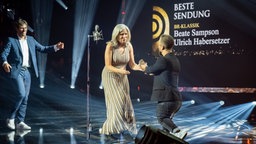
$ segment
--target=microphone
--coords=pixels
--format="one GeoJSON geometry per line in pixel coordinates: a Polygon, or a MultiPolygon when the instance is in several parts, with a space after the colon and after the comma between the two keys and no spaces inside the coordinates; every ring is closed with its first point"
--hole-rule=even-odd
{"type": "Polygon", "coordinates": [[[95,31],[94,29],[93,33],[92,37],[93,35],[93,40],[97,42],[97,41],[102,40],[103,40],[103,37],[102,30],[99,29],[99,25],[95,25],[95,31]]]}

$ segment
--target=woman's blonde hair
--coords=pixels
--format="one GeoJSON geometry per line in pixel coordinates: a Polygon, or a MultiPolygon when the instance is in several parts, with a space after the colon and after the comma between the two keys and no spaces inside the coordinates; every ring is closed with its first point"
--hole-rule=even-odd
{"type": "Polygon", "coordinates": [[[129,27],[124,24],[117,24],[114,28],[112,34],[111,40],[108,42],[107,41],[107,45],[108,43],[112,43],[113,46],[117,46],[118,45],[118,41],[117,38],[120,32],[124,30],[125,29],[127,30],[128,34],[127,44],[128,43],[130,43],[131,39],[131,33],[129,27]]]}

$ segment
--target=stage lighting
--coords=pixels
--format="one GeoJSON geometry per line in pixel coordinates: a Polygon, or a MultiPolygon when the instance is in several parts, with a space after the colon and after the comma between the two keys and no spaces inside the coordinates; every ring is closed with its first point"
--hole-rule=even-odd
{"type": "Polygon", "coordinates": [[[44,84],[40,84],[39,88],[40,86],[40,88],[44,88],[44,84]]]}
{"type": "Polygon", "coordinates": [[[226,103],[223,101],[218,102],[221,104],[219,105],[224,105],[226,103]]]}
{"type": "Polygon", "coordinates": [[[73,128],[71,126],[70,131],[70,135],[73,135],[73,128]]]}
{"type": "Polygon", "coordinates": [[[39,87],[41,88],[44,88],[44,85],[42,84],[41,83],[39,87]]]}
{"type": "Polygon", "coordinates": [[[256,101],[253,101],[252,104],[255,105],[256,105],[256,101]]]}
{"type": "MultiPolygon", "coordinates": [[[[87,37],[90,35],[90,31],[91,27],[97,7],[97,1],[91,1],[79,0],[81,1],[76,1],[74,12],[74,28],[73,41],[72,58],[72,62],[71,81],[71,85],[74,85],[76,81],[77,77],[83,58],[86,47],[86,42],[87,44],[87,71],[91,70],[89,66],[90,62],[90,37],[87,37]],[[80,17],[83,16],[82,18],[80,17]]],[[[89,78],[89,71],[87,74],[87,81],[89,78]]]]}
{"type": "Polygon", "coordinates": [[[66,11],[68,8],[62,0],[56,0],[56,2],[58,2],[66,11]]]}
{"type": "Polygon", "coordinates": [[[71,85],[70,88],[73,89],[76,87],[73,85],[71,85]]]}
{"type": "Polygon", "coordinates": [[[40,128],[39,131],[39,137],[38,144],[44,144],[43,133],[43,128],[40,128]]]}
{"type": "Polygon", "coordinates": [[[99,86],[99,89],[103,89],[102,81],[99,86]]]}
{"type": "Polygon", "coordinates": [[[193,100],[191,100],[191,104],[195,104],[195,101],[193,100]]]}
{"type": "Polygon", "coordinates": [[[127,25],[131,30],[134,25],[139,15],[143,9],[144,5],[147,0],[131,0],[125,1],[127,0],[122,0],[122,5],[119,12],[120,14],[118,16],[117,23],[123,23],[127,25]]]}
{"type": "Polygon", "coordinates": [[[8,17],[13,20],[14,20],[15,16],[15,10],[8,8],[6,9],[7,17],[8,17]]]}
{"type": "Polygon", "coordinates": [[[43,128],[40,128],[39,131],[40,134],[44,133],[43,132],[43,128]]]}
{"type": "Polygon", "coordinates": [[[76,139],[74,135],[74,129],[71,127],[69,131],[70,135],[70,144],[76,144],[76,142],[77,144],[76,139]]]}

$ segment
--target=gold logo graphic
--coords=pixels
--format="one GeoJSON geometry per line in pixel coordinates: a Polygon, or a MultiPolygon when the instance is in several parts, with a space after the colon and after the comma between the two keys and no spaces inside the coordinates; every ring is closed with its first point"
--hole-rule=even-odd
{"type": "Polygon", "coordinates": [[[162,7],[155,6],[153,7],[152,24],[152,29],[153,35],[152,37],[154,41],[158,41],[157,40],[161,34],[169,34],[170,30],[170,25],[169,18],[167,14],[164,9],[160,8],[162,7]]]}

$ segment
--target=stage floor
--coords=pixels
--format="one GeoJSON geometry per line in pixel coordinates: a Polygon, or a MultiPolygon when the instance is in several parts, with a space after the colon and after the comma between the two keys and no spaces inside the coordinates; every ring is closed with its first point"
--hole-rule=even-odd
{"type": "MultiPolygon", "coordinates": [[[[75,89],[69,89],[69,86],[61,79],[54,77],[50,77],[45,88],[41,89],[36,86],[32,86],[28,107],[26,120],[25,122],[32,127],[32,131],[11,131],[6,128],[5,121],[6,108],[9,104],[5,102],[6,97],[2,95],[1,98],[1,106],[0,111],[1,115],[0,120],[0,140],[1,144],[82,144],[135,144],[135,139],[127,134],[120,135],[118,139],[111,137],[106,137],[98,133],[99,129],[106,118],[106,113],[104,96],[96,96],[90,95],[88,104],[88,98],[85,92],[75,89]],[[90,128],[86,127],[90,124],[90,128]]],[[[179,127],[188,131],[188,135],[184,140],[191,144],[213,144],[241,143],[252,144],[256,142],[256,130],[255,125],[245,120],[235,119],[221,122],[219,121],[213,121],[202,115],[191,115],[191,106],[184,106],[176,116],[174,120],[179,127]]],[[[138,101],[134,98],[133,103],[138,131],[142,126],[146,125],[153,128],[160,128],[155,116],[155,103],[148,101],[138,101]]],[[[217,117],[221,118],[221,114],[217,117]]]]}
{"type": "MultiPolygon", "coordinates": [[[[95,107],[93,106],[90,116],[90,122],[87,121],[87,116],[86,112],[80,112],[71,110],[79,107],[70,105],[70,110],[60,107],[56,110],[52,110],[39,108],[34,108],[28,113],[26,121],[32,128],[32,130],[20,132],[20,131],[13,132],[4,127],[4,119],[1,120],[1,127],[0,138],[1,144],[10,143],[7,138],[15,140],[14,144],[18,144],[23,140],[25,144],[69,144],[114,144],[112,143],[121,144],[131,144],[135,143],[135,140],[127,134],[121,136],[117,139],[110,137],[105,137],[99,134],[98,131],[104,120],[105,116],[105,110],[99,105],[95,107]],[[90,123],[91,129],[87,129],[88,122],[90,123]],[[20,135],[24,135],[22,139],[21,139],[20,135]]],[[[249,126],[246,122],[242,124],[233,127],[230,125],[236,125],[235,123],[222,125],[218,127],[212,127],[208,124],[194,125],[190,122],[183,122],[178,118],[177,122],[182,128],[188,130],[188,134],[184,141],[197,144],[200,143],[204,144],[211,143],[233,143],[242,143],[251,144],[256,142],[256,129],[249,126]]],[[[151,126],[155,128],[159,127],[153,114],[144,108],[148,108],[153,103],[145,102],[134,103],[136,114],[137,126],[139,130],[141,126],[146,125],[151,126]]]]}

